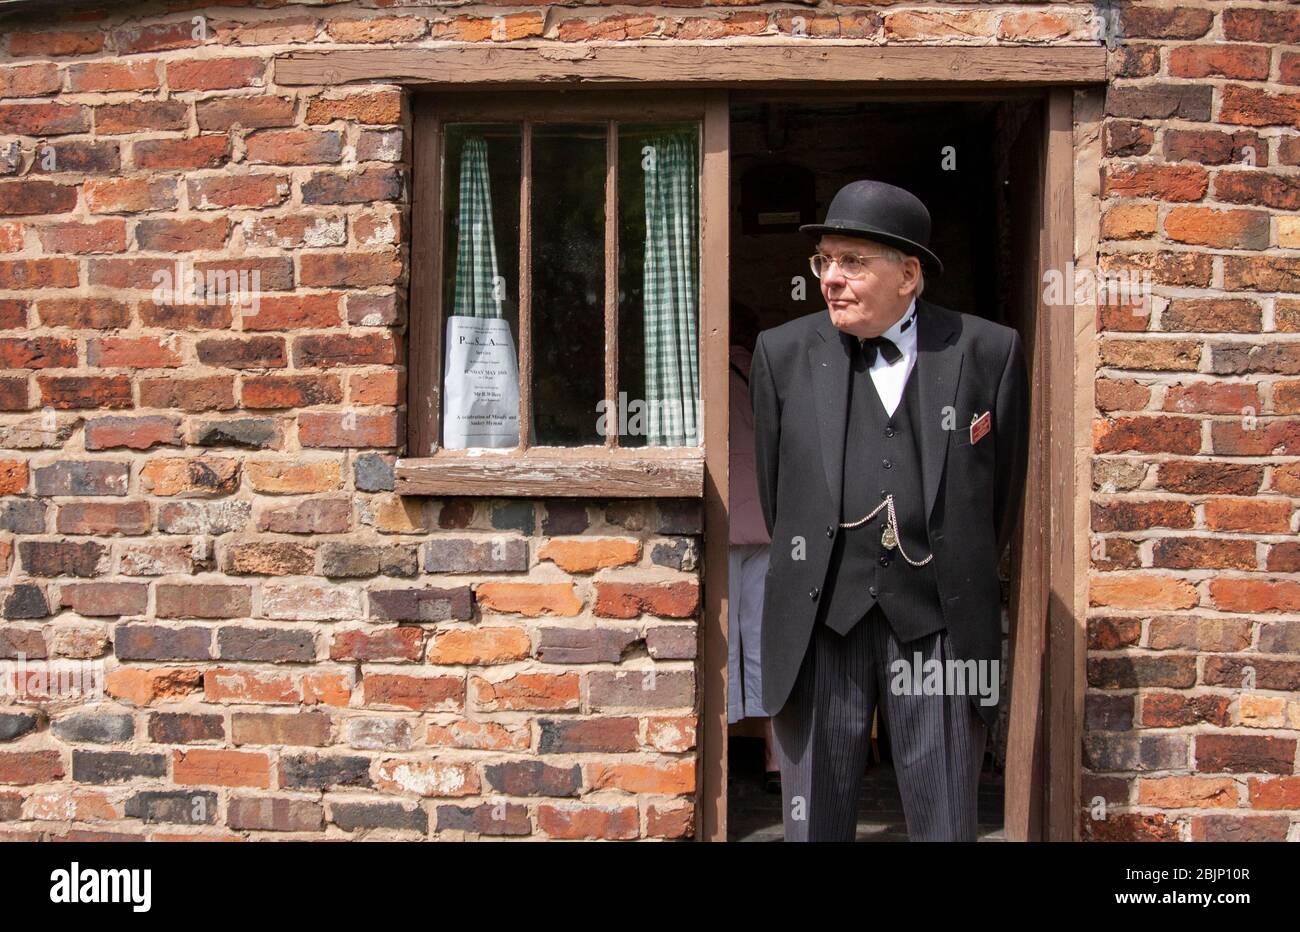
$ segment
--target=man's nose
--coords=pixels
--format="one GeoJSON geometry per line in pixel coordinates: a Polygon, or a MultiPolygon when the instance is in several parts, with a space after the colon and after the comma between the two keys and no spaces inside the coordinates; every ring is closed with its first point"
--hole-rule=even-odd
{"type": "Polygon", "coordinates": [[[840,269],[838,262],[829,263],[823,271],[822,280],[829,286],[833,285],[837,287],[842,285],[845,281],[840,269]]]}

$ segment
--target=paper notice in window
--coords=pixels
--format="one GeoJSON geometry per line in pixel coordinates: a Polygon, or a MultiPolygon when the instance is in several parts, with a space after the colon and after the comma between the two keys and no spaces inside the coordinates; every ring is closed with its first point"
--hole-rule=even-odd
{"type": "Polygon", "coordinates": [[[444,389],[443,446],[450,449],[474,447],[515,447],[518,443],[519,386],[517,356],[509,322],[503,318],[485,318],[465,316],[450,316],[447,321],[444,389]]]}

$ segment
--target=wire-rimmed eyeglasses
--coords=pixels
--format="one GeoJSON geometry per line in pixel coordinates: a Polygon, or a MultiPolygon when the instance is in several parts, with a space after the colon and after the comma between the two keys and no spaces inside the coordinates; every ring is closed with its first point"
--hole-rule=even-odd
{"type": "Polygon", "coordinates": [[[821,253],[817,253],[809,257],[811,268],[815,276],[820,280],[833,261],[838,264],[842,273],[846,278],[853,279],[861,278],[866,272],[865,260],[885,256],[881,254],[866,255],[847,253],[838,257],[832,257],[821,253]]]}

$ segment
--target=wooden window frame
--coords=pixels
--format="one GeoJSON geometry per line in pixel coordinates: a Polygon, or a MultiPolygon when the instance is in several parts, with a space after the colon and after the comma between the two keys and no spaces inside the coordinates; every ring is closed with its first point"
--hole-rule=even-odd
{"type": "MultiPolygon", "coordinates": [[[[407,454],[396,466],[399,493],[424,495],[701,497],[704,485],[706,424],[701,414],[701,444],[691,447],[619,447],[617,432],[607,432],[604,445],[562,446],[528,445],[532,413],[531,342],[531,184],[530,159],[531,127],[537,123],[604,123],[607,128],[605,195],[604,394],[608,411],[618,399],[618,123],[693,121],[699,124],[702,151],[710,113],[706,93],[593,92],[584,90],[499,93],[471,97],[458,93],[417,94],[413,107],[413,211],[409,324],[407,454]],[[467,122],[519,123],[521,127],[520,228],[519,269],[520,445],[510,449],[439,447],[443,371],[445,218],[442,206],[446,125],[467,122]]],[[[704,372],[703,333],[718,296],[704,285],[708,269],[717,267],[718,259],[706,241],[706,228],[726,227],[725,200],[715,196],[701,156],[699,211],[699,340],[696,350],[701,363],[701,395],[718,374],[704,372]]]]}

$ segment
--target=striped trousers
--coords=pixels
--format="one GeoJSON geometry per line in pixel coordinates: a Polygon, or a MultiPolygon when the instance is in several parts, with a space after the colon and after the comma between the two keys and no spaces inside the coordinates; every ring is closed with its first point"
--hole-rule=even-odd
{"type": "Polygon", "coordinates": [[[853,841],[856,835],[857,805],[868,760],[873,712],[879,703],[887,731],[910,840],[976,841],[978,780],[988,731],[969,695],[910,695],[891,688],[897,659],[914,666],[918,651],[923,663],[931,659],[945,660],[946,630],[903,644],[898,643],[878,603],[845,636],[817,623],[790,697],[773,719],[782,780],[784,836],[786,841],[853,841]]]}

